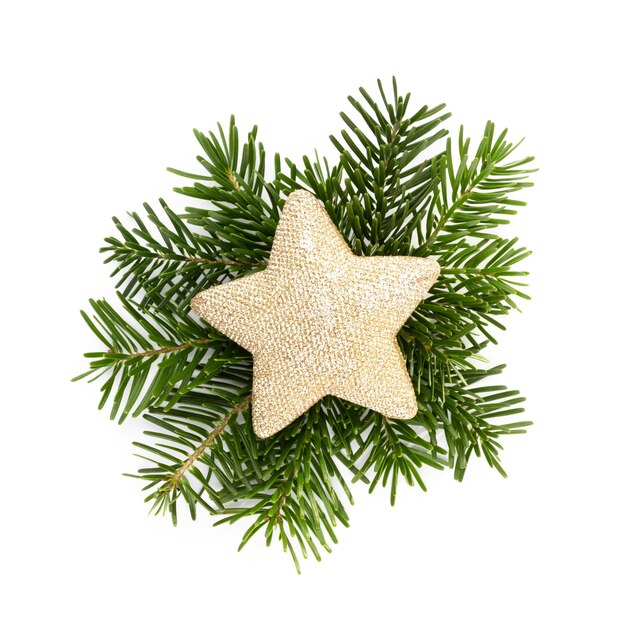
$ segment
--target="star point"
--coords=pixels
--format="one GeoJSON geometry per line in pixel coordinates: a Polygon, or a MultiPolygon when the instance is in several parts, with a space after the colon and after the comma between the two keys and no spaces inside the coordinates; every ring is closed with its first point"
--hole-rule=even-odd
{"type": "Polygon", "coordinates": [[[319,200],[306,190],[292,192],[285,204],[277,227],[267,268],[206,290],[192,298],[192,309],[215,328],[253,354],[252,418],[254,431],[261,438],[269,437],[291,423],[324,396],[333,395],[379,412],[388,418],[405,419],[413,417],[418,409],[415,392],[396,338],[396,334],[439,276],[439,265],[432,259],[406,256],[364,257],[354,255],[319,200]]]}

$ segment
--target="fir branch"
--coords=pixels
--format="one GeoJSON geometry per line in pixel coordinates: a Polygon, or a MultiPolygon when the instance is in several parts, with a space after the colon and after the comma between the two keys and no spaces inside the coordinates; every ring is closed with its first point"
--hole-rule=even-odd
{"type": "Polygon", "coordinates": [[[206,134],[194,131],[203,153],[198,159],[202,173],[169,170],[194,183],[175,190],[193,201],[182,214],[176,214],[161,200],[158,212],[145,204],[145,217],[131,212],[129,227],[114,219],[118,234],[105,240],[106,262],[114,263],[123,311],[119,313],[104,300],[91,301],[93,315],[81,314],[103,346],[101,351],[88,353],[90,369],[80,376],[94,380],[104,375],[101,406],[112,398],[111,417],[144,414],[147,441],[135,442],[145,465],[137,472],[155,512],[169,513],[175,523],[181,500],[194,519],[198,506],[222,517],[217,523],[252,519],[241,546],[263,529],[267,545],[277,538],[299,569],[298,552],[316,557],[336,541],[335,525],[349,523],[343,500],[353,500],[339,464],[371,489],[388,486],[394,504],[400,479],[425,489],[424,467],[453,467],[455,479],[462,480],[472,456],[480,456],[505,476],[500,459],[501,436],[523,432],[529,421],[501,422],[523,411],[520,393],[490,382],[504,367],[485,367],[482,352],[504,326],[500,320],[528,296],[520,263],[530,254],[515,238],[500,237],[498,230],[525,203],[512,197],[529,186],[531,158],[513,157],[517,147],[489,121],[474,153],[462,127],[455,143],[448,137],[442,150],[438,146],[445,135],[443,106],[410,108],[410,94],[401,95],[394,79],[388,92],[379,80],[376,97],[363,90],[348,99],[354,113],[340,113],[345,127],[330,140],[338,152],[337,159],[303,157],[301,166],[275,155],[272,174],[267,173],[266,153],[254,127],[241,142],[235,120],[206,134]],[[189,315],[189,300],[200,290],[265,267],[282,205],[289,192],[299,188],[310,189],[321,201],[356,254],[435,256],[442,267],[440,278],[397,336],[418,398],[419,412],[411,421],[393,421],[333,397],[325,398],[285,430],[263,442],[253,435],[249,405],[252,376],[251,355],[189,315]]]}
{"type": "Polygon", "coordinates": [[[458,245],[463,245],[470,237],[491,238],[490,234],[486,231],[508,223],[508,216],[516,214],[515,206],[524,206],[525,202],[514,200],[509,196],[533,185],[526,179],[537,169],[522,169],[534,160],[532,156],[517,160],[507,160],[521,143],[514,144],[506,141],[507,130],[502,131],[495,140],[495,125],[488,121],[483,136],[474,155],[470,156],[470,139],[465,138],[462,125],[459,132],[457,158],[453,155],[451,138],[446,141],[446,152],[434,161],[434,173],[441,182],[432,196],[429,208],[416,229],[418,245],[414,253],[418,255],[437,254],[445,263],[445,255],[454,252],[458,245]]]}
{"type": "Polygon", "coordinates": [[[173,523],[177,523],[177,502],[181,495],[189,507],[192,518],[196,517],[196,505],[200,506],[215,514],[223,506],[215,486],[210,483],[214,476],[228,485],[241,468],[237,464],[239,455],[224,453],[229,444],[223,440],[227,433],[232,437],[236,434],[238,426],[233,419],[243,414],[249,406],[250,389],[245,385],[249,375],[249,369],[234,367],[212,382],[213,392],[209,394],[195,389],[177,399],[175,407],[153,408],[143,418],[157,429],[145,430],[144,435],[157,441],[150,444],[142,442],[133,443],[144,453],[137,455],[148,463],[133,476],[148,482],[143,491],[149,491],[145,500],[152,503],[152,511],[156,513],[170,513],[173,523]]]}
{"type": "Polygon", "coordinates": [[[416,482],[425,492],[426,488],[419,471],[424,464],[440,470],[444,468],[438,456],[445,454],[445,450],[422,438],[410,423],[390,420],[376,413],[371,420],[371,428],[367,437],[350,459],[354,466],[364,459],[352,481],[356,481],[369,472],[374,475],[368,491],[372,493],[379,481],[383,487],[390,481],[390,504],[395,505],[399,475],[412,487],[416,482]]]}
{"type": "Polygon", "coordinates": [[[252,397],[249,395],[230,411],[226,413],[219,423],[176,471],[162,488],[161,490],[167,492],[177,488],[182,478],[185,474],[193,465],[200,456],[212,445],[215,440],[224,430],[233,416],[241,413],[247,407],[252,397]]]}
{"type": "Polygon", "coordinates": [[[377,81],[383,105],[378,104],[364,89],[360,90],[362,100],[350,97],[349,101],[367,127],[363,130],[344,112],[341,116],[348,129],[341,132],[341,140],[331,135],[331,140],[339,152],[339,160],[346,177],[344,181],[345,191],[338,196],[338,203],[327,208],[344,235],[352,245],[356,253],[373,254],[409,254],[416,219],[420,218],[423,205],[435,188],[436,176],[430,159],[420,162],[415,161],[426,149],[448,133],[445,129],[435,130],[450,114],[437,115],[445,105],[439,105],[432,108],[425,106],[412,114],[407,111],[411,95],[402,96],[398,94],[395,78],[392,83],[393,97],[391,103],[387,100],[382,83],[377,81]]]}
{"type": "Polygon", "coordinates": [[[101,251],[106,254],[105,263],[115,262],[116,266],[111,275],[120,276],[115,287],[122,288],[125,296],[131,298],[141,294],[140,306],[159,308],[164,306],[173,307],[179,312],[186,312],[190,301],[196,293],[228,277],[233,277],[238,271],[260,266],[260,263],[243,262],[227,258],[220,250],[216,250],[205,238],[189,230],[183,220],[170,209],[164,201],[160,199],[161,211],[169,222],[169,226],[162,222],[157,212],[144,203],[145,211],[152,229],[148,227],[138,213],[129,213],[135,227],[129,230],[115,217],[114,222],[121,238],[107,237],[101,251]]]}
{"type": "Polygon", "coordinates": [[[105,345],[107,351],[91,352],[84,355],[90,359],[90,369],[73,379],[88,378],[91,382],[105,376],[99,408],[103,407],[109,399],[113,399],[110,418],[115,419],[119,412],[119,421],[123,422],[130,413],[134,418],[147,409],[163,404],[174,405],[178,398],[200,385],[205,385],[220,372],[225,360],[244,361],[249,358],[240,348],[234,347],[214,331],[208,336],[205,328],[187,317],[181,317],[171,310],[148,310],[118,293],[119,300],[130,319],[126,319],[105,300],[90,300],[94,315],[81,311],[84,320],[105,345]]]}
{"type": "Polygon", "coordinates": [[[304,416],[289,427],[276,435],[261,452],[259,460],[269,469],[244,496],[239,492],[231,497],[238,500],[236,507],[226,506],[222,513],[227,516],[215,524],[232,523],[244,517],[257,516],[243,536],[240,549],[258,532],[265,527],[265,544],[270,545],[276,533],[285,551],[290,553],[298,572],[300,567],[293,539],[305,559],[310,551],[318,561],[320,557],[319,547],[331,551],[330,543],[337,543],[337,538],[334,528],[338,522],[348,527],[348,517],[340,496],[335,489],[333,479],[339,482],[351,503],[352,498],[333,458],[334,447],[329,427],[332,418],[324,419],[318,404],[304,416]],[[241,499],[250,500],[247,505],[241,499]]]}
{"type": "MultiPolygon", "coordinates": [[[[195,130],[195,135],[208,158],[198,155],[198,160],[209,175],[195,182],[193,186],[174,189],[179,193],[192,198],[210,202],[213,208],[191,207],[186,209],[185,219],[189,223],[202,228],[204,241],[211,247],[228,250],[227,258],[240,263],[258,265],[267,261],[282,202],[278,188],[265,180],[265,151],[262,143],[258,142],[256,126],[249,132],[247,141],[239,149],[239,136],[234,117],[231,117],[227,132],[218,124],[218,135],[211,132],[207,135],[195,130]]],[[[275,156],[275,165],[280,168],[280,155],[275,156]]],[[[188,177],[195,178],[194,174],[184,174],[188,177]]]]}

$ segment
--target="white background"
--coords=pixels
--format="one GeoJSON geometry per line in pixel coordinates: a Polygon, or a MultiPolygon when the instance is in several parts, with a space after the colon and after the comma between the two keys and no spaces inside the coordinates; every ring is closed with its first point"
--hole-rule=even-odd
{"type": "Polygon", "coordinates": [[[623,20],[617,2],[318,2],[6,2],[0,11],[1,115],[1,409],[0,620],[6,624],[37,623],[339,622],[518,623],[624,623],[624,496],[624,226],[625,125],[623,20]],[[447,102],[453,131],[462,121],[476,137],[487,118],[527,139],[522,151],[534,154],[541,169],[512,228],[535,253],[528,262],[533,300],[511,318],[492,359],[509,363],[505,382],[523,390],[534,426],[527,435],[505,441],[504,462],[510,476],[506,481],[479,460],[472,463],[464,484],[454,483],[451,473],[426,472],[429,493],[404,488],[392,510],[385,490],[371,496],[356,487],[351,529],[339,531],[340,543],[320,564],[308,561],[297,577],[288,556],[256,539],[241,554],[235,552],[244,526],[213,528],[208,517],[173,528],[167,519],[149,517],[136,482],[120,475],[138,468],[130,446],[142,429],[140,420],[118,427],[96,410],[98,388],[68,381],[85,367],[81,352],[99,347],[77,314],[89,297],[112,296],[113,283],[96,250],[113,229],[109,218],[163,196],[180,210],[185,202],[170,191],[177,181],[164,167],[194,168],[193,126],[207,131],[234,112],[243,130],[257,122],[266,147],[296,158],[315,149],[332,156],[327,135],[340,129],[339,111],[347,109],[346,95],[395,73],[416,104],[447,102]]]}

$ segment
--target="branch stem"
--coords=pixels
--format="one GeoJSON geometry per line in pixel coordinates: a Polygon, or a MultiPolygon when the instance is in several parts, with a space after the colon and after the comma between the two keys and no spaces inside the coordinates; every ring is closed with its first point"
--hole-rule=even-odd
{"type": "Polygon", "coordinates": [[[125,360],[129,360],[139,358],[150,357],[163,354],[170,353],[197,346],[198,345],[207,345],[215,341],[212,339],[207,338],[205,339],[199,339],[193,342],[185,342],[177,345],[141,352],[137,352],[129,355],[125,360]]]}
{"type": "Polygon", "coordinates": [[[151,250],[149,254],[145,250],[140,253],[135,248],[124,245],[117,245],[104,248],[100,251],[107,251],[122,252],[126,254],[132,254],[146,258],[158,258],[158,259],[190,263],[208,264],[234,266],[253,267],[268,265],[268,261],[264,260],[257,262],[246,262],[236,261],[224,258],[207,258],[195,256],[190,256],[186,257],[179,254],[173,254],[170,258],[163,252],[151,250]]]}
{"type": "Polygon", "coordinates": [[[194,451],[167,481],[162,490],[166,492],[176,489],[180,481],[184,475],[193,465],[196,461],[213,443],[224,430],[233,416],[238,414],[248,406],[251,400],[251,395],[248,395],[244,400],[235,406],[232,410],[225,414],[221,421],[217,425],[194,451]]]}
{"type": "Polygon", "coordinates": [[[443,212],[434,230],[426,242],[424,243],[422,247],[428,248],[434,241],[448,220],[459,207],[463,205],[465,200],[472,192],[476,183],[469,187],[468,187],[452,205],[443,212]]]}
{"type": "Polygon", "coordinates": [[[208,259],[200,257],[188,257],[184,259],[184,262],[189,263],[212,264],[221,264],[231,266],[240,266],[251,267],[264,266],[268,264],[267,261],[260,261],[256,263],[248,263],[237,261],[230,260],[222,258],[218,259],[208,259]]]}

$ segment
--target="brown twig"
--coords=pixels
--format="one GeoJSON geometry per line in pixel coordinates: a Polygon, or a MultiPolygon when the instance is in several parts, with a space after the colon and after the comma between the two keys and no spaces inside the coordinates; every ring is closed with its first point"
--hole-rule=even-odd
{"type": "Polygon", "coordinates": [[[200,257],[188,257],[184,259],[184,262],[190,263],[211,264],[221,264],[231,266],[242,266],[251,267],[262,266],[267,265],[267,261],[260,261],[257,263],[249,263],[224,259],[208,259],[200,257]]]}
{"type": "Polygon", "coordinates": [[[177,471],[168,478],[166,483],[161,490],[165,493],[175,489],[183,476],[195,462],[216,439],[226,427],[233,416],[239,413],[247,407],[251,400],[250,395],[228,412],[219,423],[177,470],[177,471]]]}
{"type": "MultiPolygon", "coordinates": [[[[126,359],[127,360],[139,358],[150,357],[167,353],[170,353],[197,346],[198,345],[206,345],[215,341],[212,339],[207,338],[205,339],[199,339],[193,342],[186,342],[173,346],[150,350],[142,352],[138,352],[128,355],[126,359]]],[[[110,353],[113,350],[109,350],[110,353]]]]}

